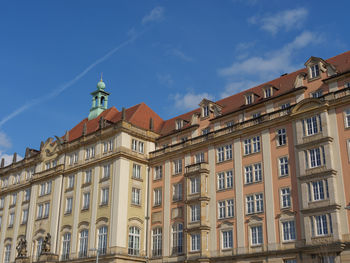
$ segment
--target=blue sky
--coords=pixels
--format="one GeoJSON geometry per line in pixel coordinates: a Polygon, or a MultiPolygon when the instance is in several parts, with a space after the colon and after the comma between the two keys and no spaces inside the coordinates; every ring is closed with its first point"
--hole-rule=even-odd
{"type": "Polygon", "coordinates": [[[330,1],[228,0],[213,1],[201,0],[158,0],[90,1],[86,0],[40,1],[1,1],[0,6],[0,68],[1,82],[0,127],[0,156],[9,160],[14,151],[23,157],[26,147],[39,149],[40,142],[56,135],[62,135],[88,115],[91,101],[90,94],[95,88],[102,71],[107,91],[111,93],[108,104],[119,109],[144,102],[159,114],[162,118],[167,119],[195,108],[203,97],[217,100],[299,68],[311,55],[326,58],[332,57],[349,49],[348,19],[349,1],[330,1]]]}

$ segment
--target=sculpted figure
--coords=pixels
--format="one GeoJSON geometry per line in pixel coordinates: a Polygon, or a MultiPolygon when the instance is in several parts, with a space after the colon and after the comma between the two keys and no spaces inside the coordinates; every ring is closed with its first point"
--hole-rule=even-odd
{"type": "Polygon", "coordinates": [[[18,242],[17,246],[16,247],[17,253],[17,257],[21,258],[22,257],[26,257],[27,251],[27,241],[25,239],[21,238],[18,242]]]}

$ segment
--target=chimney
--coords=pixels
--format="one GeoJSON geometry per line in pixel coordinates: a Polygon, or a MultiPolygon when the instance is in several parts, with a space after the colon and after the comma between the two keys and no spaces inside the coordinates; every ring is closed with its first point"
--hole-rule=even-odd
{"type": "Polygon", "coordinates": [[[154,128],[154,125],[153,118],[150,118],[149,124],[149,128],[152,132],[154,128]]]}
{"type": "Polygon", "coordinates": [[[83,126],[82,134],[84,137],[87,133],[87,126],[85,122],[83,126]]]}
{"type": "Polygon", "coordinates": [[[65,141],[68,142],[69,140],[69,131],[66,131],[65,137],[65,141]]]}
{"type": "Polygon", "coordinates": [[[125,120],[125,109],[123,106],[122,111],[122,120],[125,120]]]}
{"type": "Polygon", "coordinates": [[[3,158],[2,157],[1,162],[0,168],[3,168],[5,165],[5,159],[3,158]]]}
{"type": "Polygon", "coordinates": [[[13,155],[13,159],[12,164],[16,163],[17,161],[17,153],[14,153],[13,155]]]}

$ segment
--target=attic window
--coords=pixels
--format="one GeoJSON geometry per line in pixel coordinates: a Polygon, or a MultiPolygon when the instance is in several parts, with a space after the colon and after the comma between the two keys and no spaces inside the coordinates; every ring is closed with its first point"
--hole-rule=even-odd
{"type": "Polygon", "coordinates": [[[253,103],[253,94],[248,94],[250,95],[245,95],[246,101],[246,105],[249,105],[253,103]]]}
{"type": "Polygon", "coordinates": [[[272,88],[270,87],[266,88],[264,90],[264,97],[267,98],[271,97],[272,95],[272,88]]]}
{"type": "Polygon", "coordinates": [[[319,65],[317,64],[313,64],[315,65],[311,65],[309,71],[310,69],[310,73],[311,79],[315,78],[321,75],[320,74],[319,65]]]}
{"type": "Polygon", "coordinates": [[[202,107],[202,116],[204,117],[208,117],[209,115],[209,105],[206,105],[202,107]]]}
{"type": "Polygon", "coordinates": [[[177,120],[176,123],[176,130],[178,130],[182,128],[183,126],[183,120],[177,120]]]}
{"type": "Polygon", "coordinates": [[[321,97],[323,93],[322,90],[318,90],[316,91],[312,93],[311,94],[312,99],[313,98],[317,98],[321,97]]]}

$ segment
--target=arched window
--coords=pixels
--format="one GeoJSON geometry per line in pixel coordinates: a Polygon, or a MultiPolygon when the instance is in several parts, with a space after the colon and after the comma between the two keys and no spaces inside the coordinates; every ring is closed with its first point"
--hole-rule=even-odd
{"type": "Polygon", "coordinates": [[[95,107],[99,106],[98,105],[98,97],[96,95],[95,100],[95,107]]]}
{"type": "Polygon", "coordinates": [[[63,235],[62,242],[62,260],[68,260],[69,258],[70,249],[71,235],[70,233],[66,233],[63,235]]]}
{"type": "Polygon", "coordinates": [[[43,238],[41,236],[37,241],[37,247],[36,251],[37,251],[36,255],[37,259],[39,259],[42,249],[43,238]]]}
{"type": "Polygon", "coordinates": [[[172,232],[173,244],[172,250],[173,254],[178,254],[183,253],[183,224],[181,223],[175,223],[172,228],[172,232]]]}
{"type": "Polygon", "coordinates": [[[128,250],[128,254],[131,255],[139,255],[140,243],[140,229],[134,226],[129,228],[129,237],[128,250]]]}
{"type": "Polygon", "coordinates": [[[4,263],[8,263],[10,262],[11,250],[11,244],[7,244],[5,247],[4,262],[4,263]]]}
{"type": "Polygon", "coordinates": [[[162,229],[160,227],[156,227],[158,228],[153,229],[152,236],[152,242],[153,246],[152,251],[153,256],[161,256],[162,254],[162,229]]]}
{"type": "Polygon", "coordinates": [[[105,99],[102,95],[101,100],[101,105],[103,108],[105,100],[105,99]]]}
{"type": "Polygon", "coordinates": [[[88,230],[82,230],[80,233],[80,238],[79,243],[80,241],[79,252],[79,257],[85,257],[87,256],[88,244],[88,230]]]}
{"type": "Polygon", "coordinates": [[[107,226],[104,226],[99,228],[98,237],[98,248],[99,254],[103,255],[106,254],[107,244],[107,226]]]}

